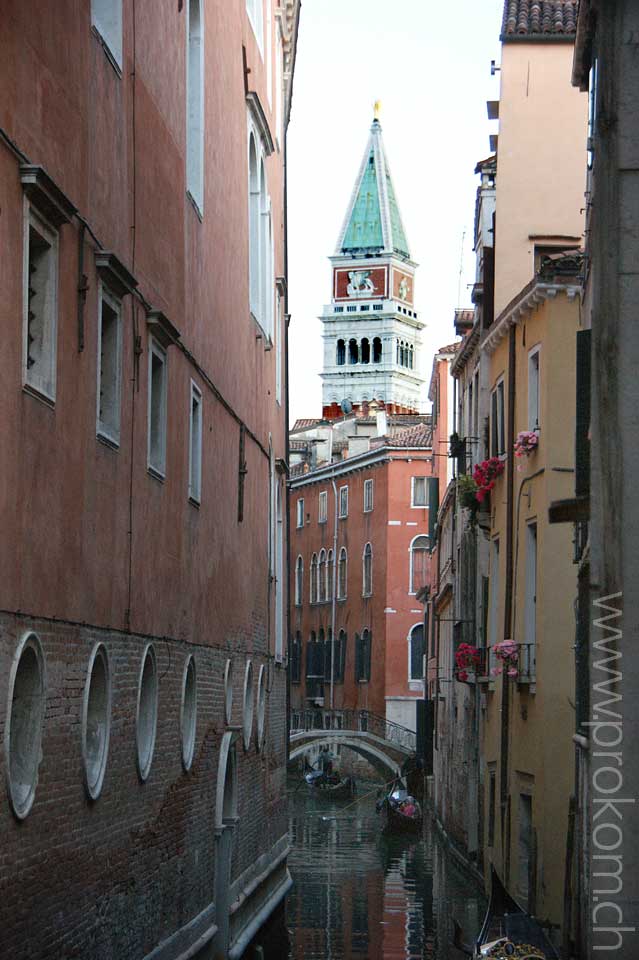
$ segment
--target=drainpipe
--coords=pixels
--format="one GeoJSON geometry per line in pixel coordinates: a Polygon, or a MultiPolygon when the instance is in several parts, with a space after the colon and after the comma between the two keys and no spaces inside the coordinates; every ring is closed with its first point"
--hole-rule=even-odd
{"type": "Polygon", "coordinates": [[[336,626],[336,594],[338,570],[337,553],[338,527],[338,499],[337,486],[334,477],[331,479],[334,495],[334,519],[333,552],[332,595],[331,600],[332,604],[331,617],[331,662],[330,685],[330,709],[333,710],[334,706],[334,674],[335,646],[336,638],[335,634],[336,626]]]}
{"type": "MultiPolygon", "coordinates": [[[[506,442],[507,456],[506,500],[506,566],[504,620],[504,639],[509,639],[512,625],[513,591],[513,508],[514,480],[514,459],[513,455],[515,418],[516,386],[516,327],[512,326],[509,333],[508,386],[508,425],[506,442]]],[[[510,850],[505,848],[508,843],[506,825],[509,791],[509,734],[510,688],[508,680],[502,674],[500,769],[500,795],[502,854],[506,885],[509,881],[510,867],[510,850]]]]}

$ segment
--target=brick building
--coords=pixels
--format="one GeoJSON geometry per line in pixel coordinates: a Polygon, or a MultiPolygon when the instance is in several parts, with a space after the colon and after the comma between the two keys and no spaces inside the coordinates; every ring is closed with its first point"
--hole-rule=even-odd
{"type": "MultiPolygon", "coordinates": [[[[363,709],[415,730],[415,699],[423,697],[424,612],[422,592],[429,582],[428,533],[428,484],[432,447],[429,417],[389,417],[381,411],[376,418],[356,417],[346,421],[325,422],[313,432],[330,429],[336,458],[305,471],[305,463],[293,467],[290,484],[291,534],[291,704],[293,711],[316,708],[339,711],[363,709]],[[351,436],[345,445],[340,439],[345,433],[351,436]],[[420,421],[407,427],[406,420],[420,421]]],[[[306,437],[314,428],[305,427],[306,437]]]]}
{"type": "Polygon", "coordinates": [[[45,5],[12,0],[3,6],[0,46],[0,181],[2,185],[0,307],[4,346],[0,356],[0,512],[4,521],[0,565],[0,709],[6,801],[0,806],[2,955],[34,958],[109,958],[239,957],[288,890],[285,775],[286,731],[284,516],[286,285],[284,221],[284,158],[299,4],[293,0],[248,0],[230,6],[194,0],[103,0],[45,5]]]}

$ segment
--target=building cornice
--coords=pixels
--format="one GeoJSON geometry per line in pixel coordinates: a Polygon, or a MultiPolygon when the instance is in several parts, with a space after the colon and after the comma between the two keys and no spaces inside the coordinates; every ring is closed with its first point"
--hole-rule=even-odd
{"type": "Polygon", "coordinates": [[[491,355],[506,335],[511,327],[518,324],[524,316],[528,315],[540,304],[562,292],[566,293],[570,301],[581,294],[581,285],[576,279],[573,283],[543,282],[534,277],[502,312],[497,319],[480,346],[481,351],[491,355]]]}
{"type": "Polygon", "coordinates": [[[355,472],[374,465],[381,465],[393,461],[421,460],[428,462],[432,460],[432,448],[396,447],[390,447],[385,445],[372,451],[357,455],[338,462],[317,468],[299,477],[291,478],[289,482],[290,489],[295,489],[302,486],[325,481],[331,477],[342,476],[350,472],[355,472]],[[414,455],[410,457],[399,455],[410,451],[414,455]]]}

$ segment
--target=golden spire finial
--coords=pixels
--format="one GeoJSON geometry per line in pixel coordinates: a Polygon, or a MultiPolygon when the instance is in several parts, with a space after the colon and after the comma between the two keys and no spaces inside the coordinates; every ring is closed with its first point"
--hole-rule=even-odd
{"type": "Polygon", "coordinates": [[[374,120],[379,121],[380,117],[381,109],[381,100],[376,100],[374,104],[374,120]]]}

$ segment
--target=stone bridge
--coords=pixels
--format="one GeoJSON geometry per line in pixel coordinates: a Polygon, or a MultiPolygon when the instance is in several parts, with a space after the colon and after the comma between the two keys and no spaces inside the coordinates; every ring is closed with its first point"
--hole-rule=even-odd
{"type": "Polygon", "coordinates": [[[398,724],[365,710],[307,710],[292,712],[290,718],[289,761],[295,760],[312,747],[331,744],[336,744],[350,748],[384,773],[397,774],[406,760],[416,754],[416,733],[398,724]]]}

